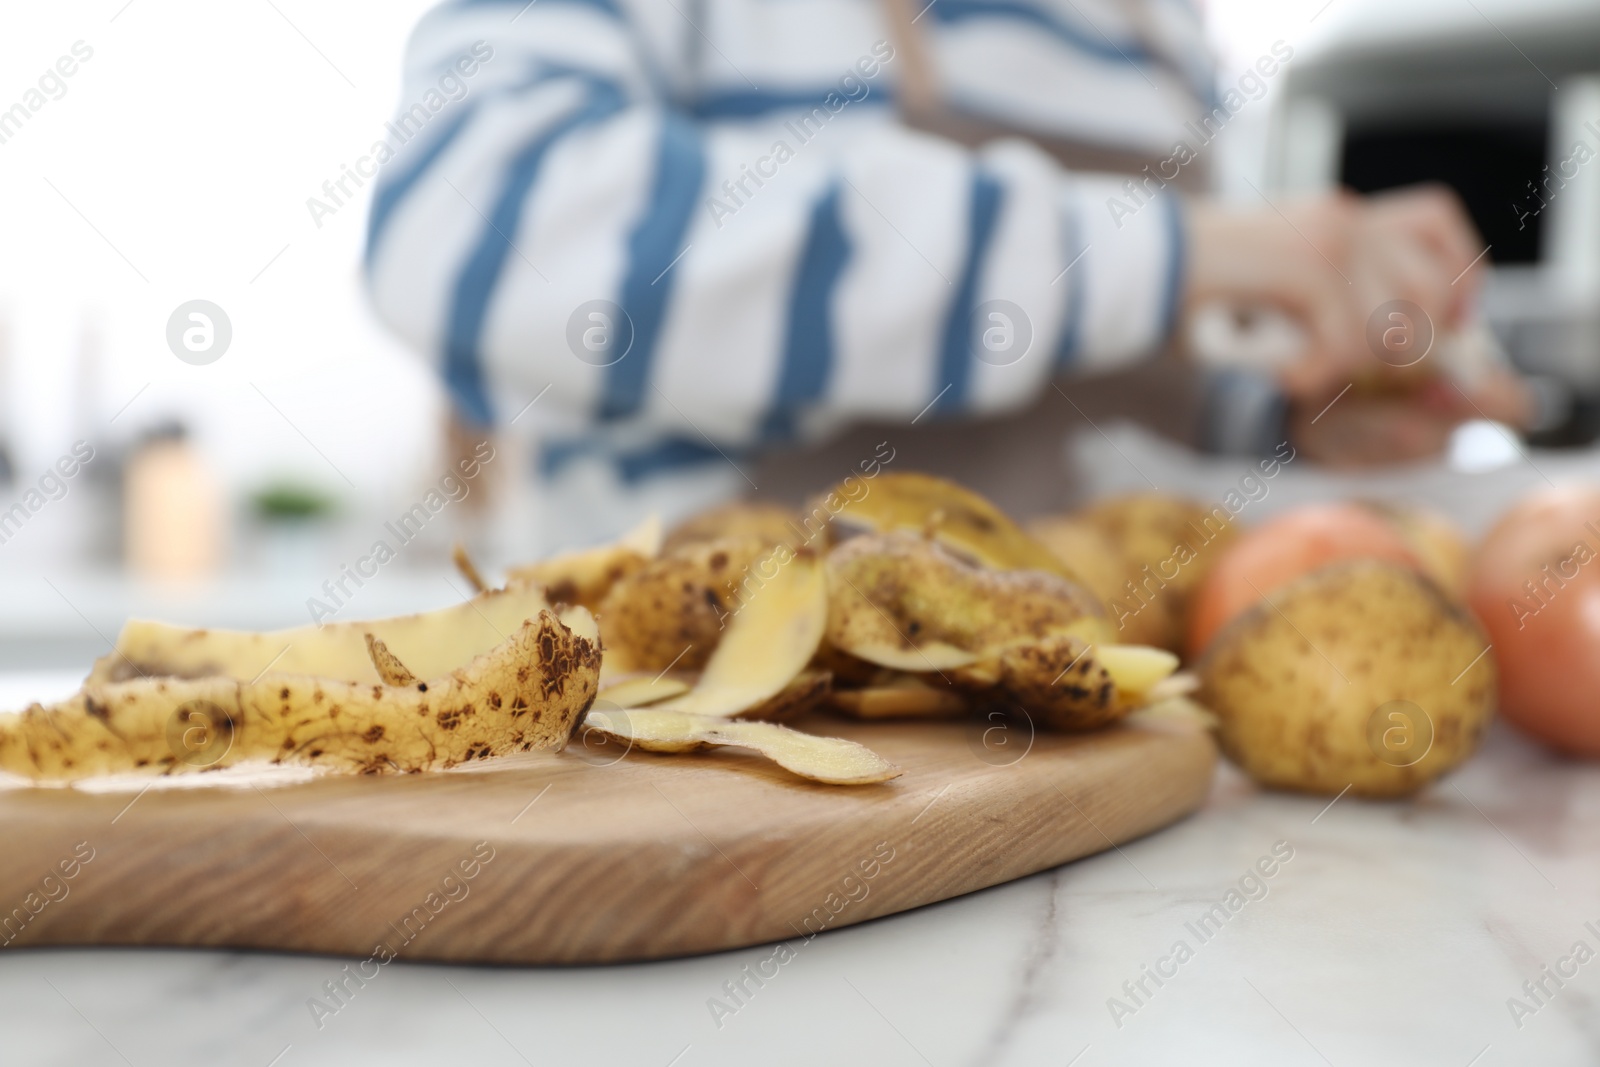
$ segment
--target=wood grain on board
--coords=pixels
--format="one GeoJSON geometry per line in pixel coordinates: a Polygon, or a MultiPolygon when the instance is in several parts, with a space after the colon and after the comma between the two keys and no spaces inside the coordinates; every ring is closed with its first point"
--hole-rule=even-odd
{"type": "Polygon", "coordinates": [[[904,768],[904,777],[880,786],[845,788],[808,784],[759,759],[724,750],[688,756],[653,755],[602,745],[517,757],[451,773],[392,777],[330,777],[278,788],[153,789],[144,794],[29,788],[0,791],[0,939],[12,947],[66,944],[228,946],[399,958],[508,963],[578,963],[657,958],[724,950],[845,926],[998,884],[1102,850],[1168,824],[1197,808],[1207,792],[1216,753],[1204,730],[1172,722],[1074,736],[1014,731],[1000,744],[977,723],[860,723],[813,717],[797,726],[866,743],[904,768]]]}

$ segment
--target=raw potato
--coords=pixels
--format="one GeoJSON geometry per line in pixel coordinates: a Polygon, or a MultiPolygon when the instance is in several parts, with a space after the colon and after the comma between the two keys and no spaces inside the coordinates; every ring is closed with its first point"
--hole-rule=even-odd
{"type": "Polygon", "coordinates": [[[837,515],[838,522],[880,532],[905,531],[926,534],[959,553],[995,570],[1035,570],[1076,580],[1075,572],[1051,551],[1020,528],[1012,519],[982,496],[952,482],[924,473],[884,474],[866,484],[869,490],[857,500],[850,500],[844,484],[827,494],[847,502],[837,515]]]}
{"type": "Polygon", "coordinates": [[[653,516],[614,543],[562,554],[510,571],[513,582],[529,582],[543,587],[552,602],[580,605],[594,612],[617,582],[643,568],[660,554],[662,547],[662,525],[658,516],[653,516]]]}
{"type": "MultiPolygon", "coordinates": [[[[76,779],[102,773],[141,770],[170,773],[221,767],[251,759],[310,764],[344,772],[374,773],[428,771],[509,752],[563,747],[596,696],[600,655],[598,644],[566,627],[545,609],[519,626],[508,640],[451,671],[402,687],[275,672],[250,682],[220,675],[200,678],[156,677],[90,684],[68,701],[0,716],[0,769],[36,779],[76,779]]],[[[412,673],[376,639],[388,672],[412,673]]]]}
{"type": "Polygon", "coordinates": [[[1365,502],[1392,524],[1415,555],[1423,570],[1444,590],[1456,599],[1465,599],[1471,550],[1463,533],[1451,520],[1426,508],[1387,502],[1365,502]]]}
{"type": "MultiPolygon", "coordinates": [[[[795,551],[781,545],[751,567],[745,601],[732,616],[693,690],[656,706],[662,709],[716,717],[732,717],[752,710],[778,697],[794,682],[814,656],[827,626],[829,611],[828,583],[823,562],[810,550],[795,551]]],[[[804,702],[805,696],[796,696],[792,702],[804,702]]]]}
{"type": "MultiPolygon", "coordinates": [[[[549,606],[541,590],[532,585],[517,585],[481,594],[462,604],[432,612],[375,621],[337,622],[262,633],[187,628],[141,620],[130,620],[119,634],[114,651],[96,662],[85,684],[94,685],[148,677],[189,678],[221,676],[244,681],[254,680],[265,671],[368,684],[382,681],[367,651],[366,634],[374,635],[423,679],[442,676],[505,642],[526,620],[537,616],[549,606]]],[[[592,624],[585,613],[579,625],[592,624]]]]}
{"type": "Polygon", "coordinates": [[[794,509],[771,503],[736,502],[708,510],[682,521],[667,534],[664,549],[669,553],[688,545],[730,538],[753,538],[773,547],[784,543],[794,548],[805,546],[823,550],[830,545],[828,527],[808,531],[800,515],[794,509]]]}
{"type": "Polygon", "coordinates": [[[1107,536],[1086,520],[1069,515],[1061,515],[1034,520],[1028,525],[1027,532],[1038,540],[1080,577],[1083,583],[1104,604],[1110,604],[1125,592],[1124,561],[1119,551],[1107,536]]]}
{"type": "Polygon", "coordinates": [[[1390,563],[1362,561],[1325,568],[1292,583],[1230,624],[1214,641],[1198,668],[1203,680],[1198,701],[1219,716],[1221,749],[1258,782],[1276,787],[1331,795],[1349,787],[1358,795],[1384,797],[1410,794],[1466,760],[1481,741],[1494,708],[1495,668],[1486,637],[1473,618],[1412,569],[1390,563]],[[1406,701],[1420,709],[1420,716],[1401,705],[1386,707],[1392,701],[1406,701]]]}
{"type": "Polygon", "coordinates": [[[1115,593],[1106,598],[1107,611],[1117,629],[1117,639],[1123,643],[1153,645],[1176,652],[1183,648],[1190,597],[1239,530],[1225,509],[1151,491],[1107,499],[1076,513],[1076,517],[1098,531],[1115,547],[1123,562],[1115,593]]]}
{"type": "Polygon", "coordinates": [[[672,753],[689,752],[713,746],[740,747],[755,750],[796,775],[826,784],[859,785],[880,783],[899,776],[902,771],[865,747],[851,741],[804,734],[773,723],[725,720],[651,708],[622,711],[590,711],[585,724],[607,735],[646,751],[672,753]]]}
{"type": "Polygon", "coordinates": [[[758,538],[746,537],[689,543],[621,578],[607,593],[598,612],[606,653],[605,671],[608,679],[630,673],[703,669],[721,640],[726,624],[739,605],[752,563],[772,554],[774,549],[758,538]]]}

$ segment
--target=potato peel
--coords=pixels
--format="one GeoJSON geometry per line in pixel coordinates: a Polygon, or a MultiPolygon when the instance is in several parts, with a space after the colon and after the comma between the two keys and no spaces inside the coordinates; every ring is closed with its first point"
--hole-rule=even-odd
{"type": "Polygon", "coordinates": [[[831,672],[820,670],[804,670],[776,694],[767,700],[739,712],[734,717],[742,720],[785,721],[820,707],[826,702],[832,691],[833,679],[831,672]]]}
{"type": "Polygon", "coordinates": [[[835,548],[827,557],[830,604],[827,639],[834,647],[879,665],[910,672],[943,671],[967,666],[1000,646],[1049,633],[1070,633],[1091,642],[1108,638],[1110,631],[1098,601],[1086,590],[1056,575],[1027,571],[996,572],[966,562],[937,543],[910,533],[861,535],[835,548]]]}
{"type": "Polygon", "coordinates": [[[717,717],[732,717],[755,708],[778,696],[800,676],[817,651],[827,625],[829,613],[828,583],[823,564],[813,552],[780,546],[751,569],[763,582],[752,589],[736,614],[732,615],[721,639],[692,691],[655,706],[663,710],[717,717]]]}
{"type": "Polygon", "coordinates": [[[950,689],[936,688],[913,676],[905,676],[883,684],[860,689],[834,691],[829,698],[832,706],[856,718],[871,720],[918,718],[951,718],[966,714],[970,709],[970,703],[962,694],[950,689]]]}
{"type": "Polygon", "coordinates": [[[904,772],[869,749],[853,741],[805,734],[774,723],[719,719],[652,708],[621,711],[591,710],[585,723],[604,734],[646,751],[666,753],[685,753],[719,745],[754,750],[799,777],[830,785],[863,785],[885,782],[904,772]]]}
{"type": "Polygon", "coordinates": [[[621,709],[645,706],[678,696],[691,690],[691,683],[681,678],[668,675],[659,675],[654,678],[639,676],[607,683],[601,690],[597,699],[621,709]]]}
{"type": "Polygon", "coordinates": [[[418,680],[415,676],[387,647],[380,639],[368,632],[365,637],[370,658],[384,685],[394,687],[404,687],[417,684],[418,680]]]}
{"type": "MultiPolygon", "coordinates": [[[[68,701],[0,715],[0,769],[35,779],[65,780],[118,771],[182,772],[227,766],[248,760],[308,764],[346,772],[373,773],[428,771],[508,752],[562,748],[592,702],[598,686],[599,646],[564,625],[545,609],[520,625],[509,639],[453,671],[404,687],[275,672],[250,682],[220,675],[192,679],[162,676],[90,684],[68,701]]],[[[374,650],[388,651],[375,639],[374,650]]]]}
{"type": "Polygon", "coordinates": [[[934,542],[911,534],[891,533],[860,536],[834,549],[827,557],[831,596],[828,640],[831,646],[859,658],[912,674],[938,673],[952,687],[986,698],[1018,703],[1058,730],[1088,730],[1114,721],[1142,702],[1144,694],[1177,668],[1177,657],[1160,649],[1112,644],[1104,640],[1108,629],[1094,597],[1077,585],[1053,575],[1029,571],[992,571],[966,562],[934,542]]]}
{"type": "Polygon", "coordinates": [[[366,635],[370,632],[422,678],[442,676],[503,643],[527,619],[535,617],[549,606],[540,588],[529,584],[514,584],[438,611],[380,620],[328,623],[260,633],[182,627],[136,619],[124,625],[113,652],[96,662],[86,684],[106,684],[145,677],[196,678],[216,675],[249,682],[270,669],[279,673],[370,684],[382,681],[367,650],[366,635]]]}
{"type": "Polygon", "coordinates": [[[816,530],[808,529],[800,514],[783,505],[755,502],[734,502],[694,515],[677,524],[667,535],[663,547],[668,554],[687,545],[729,538],[753,537],[770,546],[785,544],[796,549],[806,544],[814,548],[828,548],[830,529],[825,525],[816,530]]]}
{"type": "Polygon", "coordinates": [[[560,554],[510,571],[512,581],[532,583],[542,587],[553,602],[578,604],[595,611],[617,582],[641,569],[661,554],[663,529],[659,516],[652,515],[641,524],[612,543],[560,554]]]}
{"type": "Polygon", "coordinates": [[[865,496],[852,500],[842,484],[832,493],[850,502],[838,513],[838,521],[880,532],[908,531],[926,534],[985,566],[998,570],[1024,569],[1041,571],[1075,580],[1077,576],[1067,564],[984,497],[948,480],[921,473],[891,473],[875,478],[865,496]]]}
{"type": "Polygon", "coordinates": [[[773,547],[756,538],[738,537],[686,544],[618,579],[597,608],[606,649],[606,681],[631,673],[654,673],[671,669],[688,671],[703,670],[723,637],[725,628],[757,585],[752,573],[755,564],[774,555],[773,547]]]}

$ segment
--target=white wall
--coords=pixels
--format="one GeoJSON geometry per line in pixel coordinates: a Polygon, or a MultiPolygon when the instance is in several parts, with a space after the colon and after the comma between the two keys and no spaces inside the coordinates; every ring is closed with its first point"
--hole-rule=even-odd
{"type": "Polygon", "coordinates": [[[73,356],[85,320],[99,321],[105,342],[104,369],[90,385],[91,429],[121,438],[172,414],[182,414],[225,481],[237,491],[285,470],[324,482],[347,495],[377,500],[402,490],[431,457],[439,400],[431,371],[381,333],[361,300],[357,270],[366,199],[314,227],[304,202],[373,140],[397,98],[400,51],[406,34],[430,0],[231,0],[96,0],[69,4],[7,4],[0,16],[0,111],[12,105],[80,39],[94,53],[0,150],[0,313],[13,327],[9,376],[0,380],[0,397],[22,478],[53,460],[74,436],[73,356]],[[217,363],[197,368],[178,361],[165,345],[165,322],[176,305],[198,296],[221,304],[234,324],[233,346],[217,363]],[[355,494],[299,434],[303,433],[358,487],[355,494]],[[112,427],[108,420],[137,395],[112,427]]]}

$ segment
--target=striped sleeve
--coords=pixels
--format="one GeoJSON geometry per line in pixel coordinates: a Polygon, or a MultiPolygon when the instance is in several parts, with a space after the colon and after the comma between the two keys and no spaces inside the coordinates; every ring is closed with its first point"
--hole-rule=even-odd
{"type": "Polygon", "coordinates": [[[1126,363],[1157,347],[1171,327],[1183,278],[1183,221],[1175,199],[1131,195],[1119,179],[1067,173],[1026,141],[1004,140],[975,151],[903,126],[892,107],[897,57],[875,3],[817,0],[778,4],[733,0],[494,0],[452,3],[430,13],[412,38],[398,124],[408,136],[382,170],[371,211],[367,271],[375,309],[397,331],[434,358],[463,416],[478,424],[507,424],[532,408],[547,433],[600,432],[614,439],[687,438],[732,450],[810,436],[846,420],[996,412],[1028,402],[1063,367],[1087,371],[1126,363]],[[425,105],[441,77],[475,54],[476,68],[435,112],[425,105]],[[772,37],[792,40],[781,55],[769,47],[772,37]]]}

